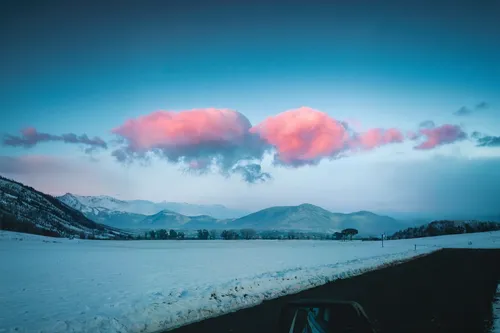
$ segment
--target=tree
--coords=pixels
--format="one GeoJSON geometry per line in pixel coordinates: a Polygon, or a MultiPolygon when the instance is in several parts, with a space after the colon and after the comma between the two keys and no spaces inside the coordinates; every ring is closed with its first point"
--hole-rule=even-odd
{"type": "Polygon", "coordinates": [[[221,238],[223,238],[225,240],[233,240],[238,239],[238,233],[236,231],[232,230],[224,230],[221,234],[221,238]]]}
{"type": "Polygon", "coordinates": [[[144,239],[147,239],[148,238],[148,234],[147,230],[144,234],[144,239]]]}
{"type": "Polygon", "coordinates": [[[343,230],[342,231],[342,235],[343,233],[344,237],[350,237],[351,242],[352,241],[352,237],[357,234],[358,234],[358,230],[353,228],[348,228],[343,230]]]}
{"type": "Polygon", "coordinates": [[[184,232],[178,232],[177,235],[177,239],[180,239],[181,240],[185,238],[185,236],[184,232]]]}
{"type": "Polygon", "coordinates": [[[211,231],[210,229],[209,238],[212,239],[217,239],[217,230],[213,229],[211,231]]]}
{"type": "Polygon", "coordinates": [[[156,232],[154,230],[150,230],[152,231],[149,231],[150,239],[154,240],[155,238],[156,240],[156,232]]]}
{"type": "Polygon", "coordinates": [[[255,230],[253,229],[242,229],[240,232],[241,237],[244,239],[248,240],[253,239],[255,238],[257,234],[255,230]]]}
{"type": "Polygon", "coordinates": [[[209,231],[205,229],[201,229],[197,231],[198,239],[203,240],[207,240],[209,237],[209,231]]]}
{"type": "Polygon", "coordinates": [[[84,232],[83,231],[79,233],[79,238],[82,239],[86,239],[86,236],[84,232]]]}
{"type": "Polygon", "coordinates": [[[177,239],[178,235],[178,233],[174,230],[172,228],[169,232],[169,238],[172,239],[177,239]]]}
{"type": "Polygon", "coordinates": [[[333,235],[333,239],[336,240],[342,240],[344,236],[345,235],[341,232],[335,232],[333,235]]]}
{"type": "Polygon", "coordinates": [[[168,235],[166,230],[165,229],[161,229],[157,231],[157,239],[165,240],[168,239],[168,235]]]}

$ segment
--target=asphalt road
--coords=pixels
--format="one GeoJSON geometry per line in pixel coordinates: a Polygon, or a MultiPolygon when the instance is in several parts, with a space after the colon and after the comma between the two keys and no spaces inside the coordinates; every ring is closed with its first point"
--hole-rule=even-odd
{"type": "Polygon", "coordinates": [[[329,298],[341,300],[354,300],[362,305],[379,332],[489,332],[492,322],[492,304],[497,284],[500,280],[500,250],[449,250],[441,251],[406,263],[363,274],[349,279],[340,280],[293,295],[283,297],[265,302],[257,306],[185,326],[168,332],[173,333],[224,332],[239,333],[258,333],[275,332],[277,321],[281,307],[291,300],[301,298],[329,298]]]}

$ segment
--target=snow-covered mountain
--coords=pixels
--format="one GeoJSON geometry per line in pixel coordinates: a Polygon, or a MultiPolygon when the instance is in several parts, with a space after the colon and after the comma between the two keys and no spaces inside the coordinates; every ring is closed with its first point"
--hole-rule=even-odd
{"type": "Polygon", "coordinates": [[[0,229],[54,236],[66,237],[71,236],[85,237],[92,236],[98,238],[113,238],[127,235],[121,231],[95,222],[87,218],[80,212],[52,197],[15,181],[4,178],[0,176],[0,229]]]}
{"type": "Polygon", "coordinates": [[[348,228],[354,228],[358,229],[360,235],[378,235],[384,232],[393,232],[399,229],[401,225],[398,221],[390,217],[377,215],[373,213],[364,211],[349,214],[333,213],[320,207],[309,204],[304,204],[296,206],[291,206],[273,207],[265,209],[232,221],[229,225],[234,229],[251,228],[258,230],[296,230],[314,232],[333,232],[348,228]]]}
{"type": "Polygon", "coordinates": [[[237,218],[249,214],[246,211],[231,209],[221,205],[200,205],[184,203],[168,202],[154,202],[143,200],[121,200],[108,196],[81,196],[68,193],[58,198],[59,200],[84,213],[91,213],[95,216],[104,209],[111,211],[115,211],[145,215],[153,215],[161,211],[166,210],[189,216],[208,215],[218,219],[237,218]]]}

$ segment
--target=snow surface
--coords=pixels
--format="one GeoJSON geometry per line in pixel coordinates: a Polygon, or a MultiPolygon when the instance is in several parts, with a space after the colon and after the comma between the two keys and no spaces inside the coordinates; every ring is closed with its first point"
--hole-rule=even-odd
{"type": "Polygon", "coordinates": [[[0,231],[0,332],[156,332],[257,304],[265,300],[300,291],[340,278],[349,277],[385,265],[435,251],[443,247],[466,248],[500,248],[500,232],[469,234],[418,239],[386,241],[382,249],[380,242],[294,241],[112,241],[70,240],[0,231]]]}

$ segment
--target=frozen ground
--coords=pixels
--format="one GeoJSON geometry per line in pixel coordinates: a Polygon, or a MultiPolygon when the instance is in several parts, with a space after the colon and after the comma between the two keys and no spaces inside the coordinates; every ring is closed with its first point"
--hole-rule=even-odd
{"type": "Polygon", "coordinates": [[[256,304],[264,300],[316,286],[338,278],[351,276],[393,262],[432,252],[443,247],[468,248],[500,248],[500,232],[471,234],[408,240],[387,241],[384,248],[377,242],[293,241],[90,241],[57,239],[0,231],[0,332],[155,332],[256,304]]]}

